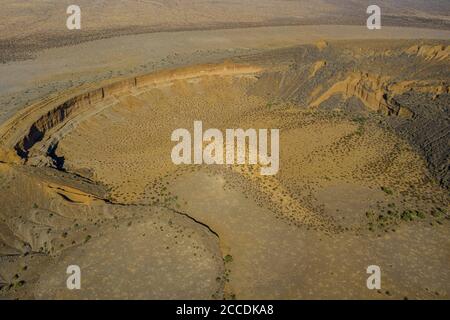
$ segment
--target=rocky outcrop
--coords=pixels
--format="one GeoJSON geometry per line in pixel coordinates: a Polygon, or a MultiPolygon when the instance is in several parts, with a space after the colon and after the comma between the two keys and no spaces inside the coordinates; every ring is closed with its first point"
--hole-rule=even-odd
{"type": "Polygon", "coordinates": [[[415,55],[424,59],[428,61],[433,60],[442,61],[446,61],[444,60],[450,61],[450,46],[440,45],[415,45],[405,50],[405,53],[409,55],[415,55]]]}
{"type": "Polygon", "coordinates": [[[327,62],[325,60],[321,60],[316,62],[311,66],[310,71],[310,78],[313,78],[319,70],[326,66],[327,62]]]}
{"type": "Polygon", "coordinates": [[[398,103],[395,97],[403,94],[406,92],[429,93],[434,95],[434,97],[450,92],[450,86],[444,81],[408,81],[392,82],[389,77],[360,72],[358,73],[352,73],[343,80],[336,83],[318,97],[313,96],[313,102],[309,105],[312,107],[317,107],[322,103],[329,99],[336,94],[341,94],[346,99],[353,97],[359,98],[364,104],[369,109],[383,114],[389,116],[393,115],[405,118],[410,118],[415,114],[411,109],[398,103]]]}
{"type": "Polygon", "coordinates": [[[315,46],[317,46],[315,47],[321,51],[328,47],[329,46],[328,42],[324,40],[319,40],[321,41],[316,42],[315,46]]]}

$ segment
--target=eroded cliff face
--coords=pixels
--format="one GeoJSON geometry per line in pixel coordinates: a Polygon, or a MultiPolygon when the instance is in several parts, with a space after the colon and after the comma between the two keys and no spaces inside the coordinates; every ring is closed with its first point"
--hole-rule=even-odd
{"type": "Polygon", "coordinates": [[[415,55],[424,59],[428,61],[433,60],[441,61],[445,61],[450,62],[450,46],[442,45],[413,45],[404,52],[410,55],[415,55]]]}
{"type": "Polygon", "coordinates": [[[338,82],[318,97],[311,103],[311,107],[317,107],[334,95],[341,94],[345,100],[355,96],[360,99],[369,110],[380,112],[386,115],[399,115],[400,113],[405,114],[404,110],[401,112],[399,107],[389,101],[387,82],[389,78],[360,72],[358,73],[352,73],[344,80],[338,82]]]}
{"type": "Polygon", "coordinates": [[[369,109],[380,113],[387,116],[395,115],[405,118],[411,118],[415,115],[408,107],[400,105],[394,98],[407,92],[414,92],[428,94],[432,94],[434,98],[439,95],[449,93],[449,85],[442,81],[416,81],[415,80],[394,82],[391,77],[372,74],[361,72],[356,73],[351,73],[343,80],[336,83],[323,93],[316,97],[317,93],[312,95],[313,102],[309,105],[312,107],[317,107],[322,103],[329,99],[334,95],[338,94],[342,95],[344,99],[348,99],[352,97],[356,97],[369,109]]]}
{"type": "Polygon", "coordinates": [[[65,101],[64,92],[57,101],[41,102],[37,103],[7,122],[0,129],[1,142],[0,149],[0,162],[15,162],[26,161],[32,157],[31,164],[38,165],[51,165],[52,161],[48,159],[61,137],[88,117],[93,115],[105,108],[114,104],[115,97],[125,92],[143,90],[150,87],[169,86],[178,81],[183,81],[207,76],[211,77],[218,76],[235,76],[260,72],[260,67],[238,64],[228,61],[218,64],[209,64],[164,71],[111,83],[105,86],[83,93],[70,96],[65,101]],[[15,150],[16,156],[11,149],[15,150]],[[35,151],[31,152],[32,147],[35,151]]]}
{"type": "MultiPolygon", "coordinates": [[[[245,75],[254,76],[254,81],[248,84],[247,92],[249,96],[254,95],[266,100],[269,105],[274,101],[290,101],[302,107],[319,108],[338,99],[340,105],[344,106],[354,99],[360,101],[366,110],[388,117],[393,117],[412,126],[420,127],[426,136],[426,127],[435,123],[439,126],[446,126],[432,117],[439,97],[440,102],[448,100],[450,89],[448,81],[449,70],[448,45],[410,45],[405,48],[390,48],[380,51],[343,48],[322,41],[316,45],[276,52],[284,60],[280,63],[273,60],[270,54],[254,57],[241,58],[239,63],[228,61],[217,64],[208,64],[163,71],[105,84],[99,87],[85,89],[81,92],[62,93],[59,97],[46,100],[34,104],[0,127],[0,161],[11,163],[26,162],[30,165],[64,167],[64,157],[58,154],[58,142],[81,123],[101,112],[106,108],[110,108],[117,104],[117,98],[124,93],[137,93],[154,88],[161,88],[204,77],[239,77],[245,75]],[[429,97],[428,105],[419,107],[398,98],[411,93],[429,97]],[[422,115],[422,108],[426,108],[427,116],[422,115]]],[[[443,156],[435,157],[430,155],[436,150],[428,148],[434,138],[421,140],[416,137],[411,142],[422,141],[418,147],[424,152],[426,159],[440,159],[438,164],[432,164],[431,167],[439,167],[438,179],[443,174],[442,166],[447,159],[443,156]]],[[[445,128],[442,129],[438,139],[446,139],[445,128]]],[[[441,147],[437,152],[444,153],[441,147]]]]}
{"type": "MultiPolygon", "coordinates": [[[[387,123],[404,138],[408,139],[427,160],[431,171],[441,184],[448,187],[448,155],[449,123],[444,119],[449,119],[450,91],[450,66],[448,42],[424,44],[404,43],[388,44],[358,42],[355,44],[325,44],[299,48],[286,54],[288,63],[274,67],[262,74],[259,80],[252,88],[251,93],[259,96],[268,97],[272,101],[293,101],[301,107],[324,110],[334,110],[353,113],[361,109],[380,114],[387,123]]],[[[273,65],[271,59],[266,59],[266,64],[273,65]]]]}
{"type": "MultiPolygon", "coordinates": [[[[305,46],[238,58],[231,62],[203,65],[155,73],[68,92],[37,102],[0,127],[0,204],[0,260],[0,285],[8,297],[16,297],[21,291],[41,298],[66,297],[91,298],[90,293],[65,291],[65,269],[74,256],[82,267],[98,266],[86,281],[93,289],[93,296],[111,298],[116,289],[131,297],[146,298],[222,298],[226,296],[242,298],[281,297],[296,298],[320,284],[334,283],[335,275],[330,270],[342,266],[343,292],[348,293],[349,274],[360,266],[350,265],[354,252],[360,252],[362,260],[368,258],[365,253],[378,252],[380,261],[389,263],[393,240],[411,261],[415,272],[425,267],[440,273],[446,257],[443,247],[449,235],[440,229],[421,228],[432,224],[445,223],[447,194],[430,176],[430,170],[442,185],[448,185],[449,89],[448,83],[449,65],[442,59],[427,60],[406,54],[403,47],[378,54],[322,42],[315,46],[305,46]],[[261,176],[257,166],[176,166],[170,161],[171,133],[175,128],[187,128],[195,120],[202,120],[212,128],[280,128],[280,173],[271,177],[261,176]],[[124,280],[120,285],[103,282],[105,264],[114,266],[112,273],[124,280]],[[306,277],[290,278],[302,264],[313,265],[306,277]],[[435,254],[432,267],[420,256],[424,253],[435,254]],[[187,285],[182,279],[187,273],[192,280],[187,285]],[[292,284],[302,289],[292,294],[292,284]],[[23,264],[35,273],[24,273],[23,264]],[[417,221],[410,221],[413,207],[417,221]],[[411,240],[418,250],[411,253],[411,240]]],[[[429,295],[420,291],[428,278],[417,272],[421,280],[418,297],[429,295]]],[[[366,297],[368,291],[364,289],[349,296],[366,297]]]]}

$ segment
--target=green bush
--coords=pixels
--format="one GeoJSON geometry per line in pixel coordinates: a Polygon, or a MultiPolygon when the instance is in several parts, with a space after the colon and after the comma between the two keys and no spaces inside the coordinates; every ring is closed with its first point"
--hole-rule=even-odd
{"type": "Polygon", "coordinates": [[[392,195],[393,193],[393,191],[387,187],[383,186],[381,188],[382,191],[389,195],[392,195]]]}

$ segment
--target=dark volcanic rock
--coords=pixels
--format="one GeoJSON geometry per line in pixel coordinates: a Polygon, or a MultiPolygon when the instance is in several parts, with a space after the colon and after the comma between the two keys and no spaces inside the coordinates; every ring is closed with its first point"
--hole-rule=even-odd
{"type": "Polygon", "coordinates": [[[412,92],[408,92],[396,98],[399,103],[406,106],[412,110],[415,114],[412,119],[403,119],[399,117],[390,117],[387,122],[400,134],[405,137],[420,151],[427,161],[428,166],[430,170],[435,176],[439,180],[440,184],[448,188],[450,182],[449,159],[450,123],[449,111],[450,99],[450,94],[444,94],[434,97],[430,94],[423,94],[412,92]]]}

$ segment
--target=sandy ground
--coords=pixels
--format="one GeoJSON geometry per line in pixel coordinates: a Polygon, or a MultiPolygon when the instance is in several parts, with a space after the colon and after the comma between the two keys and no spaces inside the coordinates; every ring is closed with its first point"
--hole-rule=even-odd
{"type": "MultiPolygon", "coordinates": [[[[83,36],[110,37],[114,34],[176,30],[219,28],[228,27],[286,25],[290,24],[315,25],[322,24],[363,25],[367,17],[366,8],[373,3],[366,0],[318,0],[313,2],[306,0],[251,0],[243,1],[183,0],[147,1],[129,0],[125,3],[119,0],[99,1],[80,0],[75,3],[81,7],[83,36]]],[[[0,15],[0,39],[26,38],[29,46],[39,44],[32,40],[37,38],[46,44],[64,41],[62,37],[70,37],[71,33],[65,28],[66,8],[74,3],[69,0],[25,1],[3,0],[0,15]]],[[[450,6],[446,0],[419,1],[399,0],[386,0],[380,5],[383,10],[383,20],[386,25],[403,25],[442,28],[448,27],[450,6]]]]}

